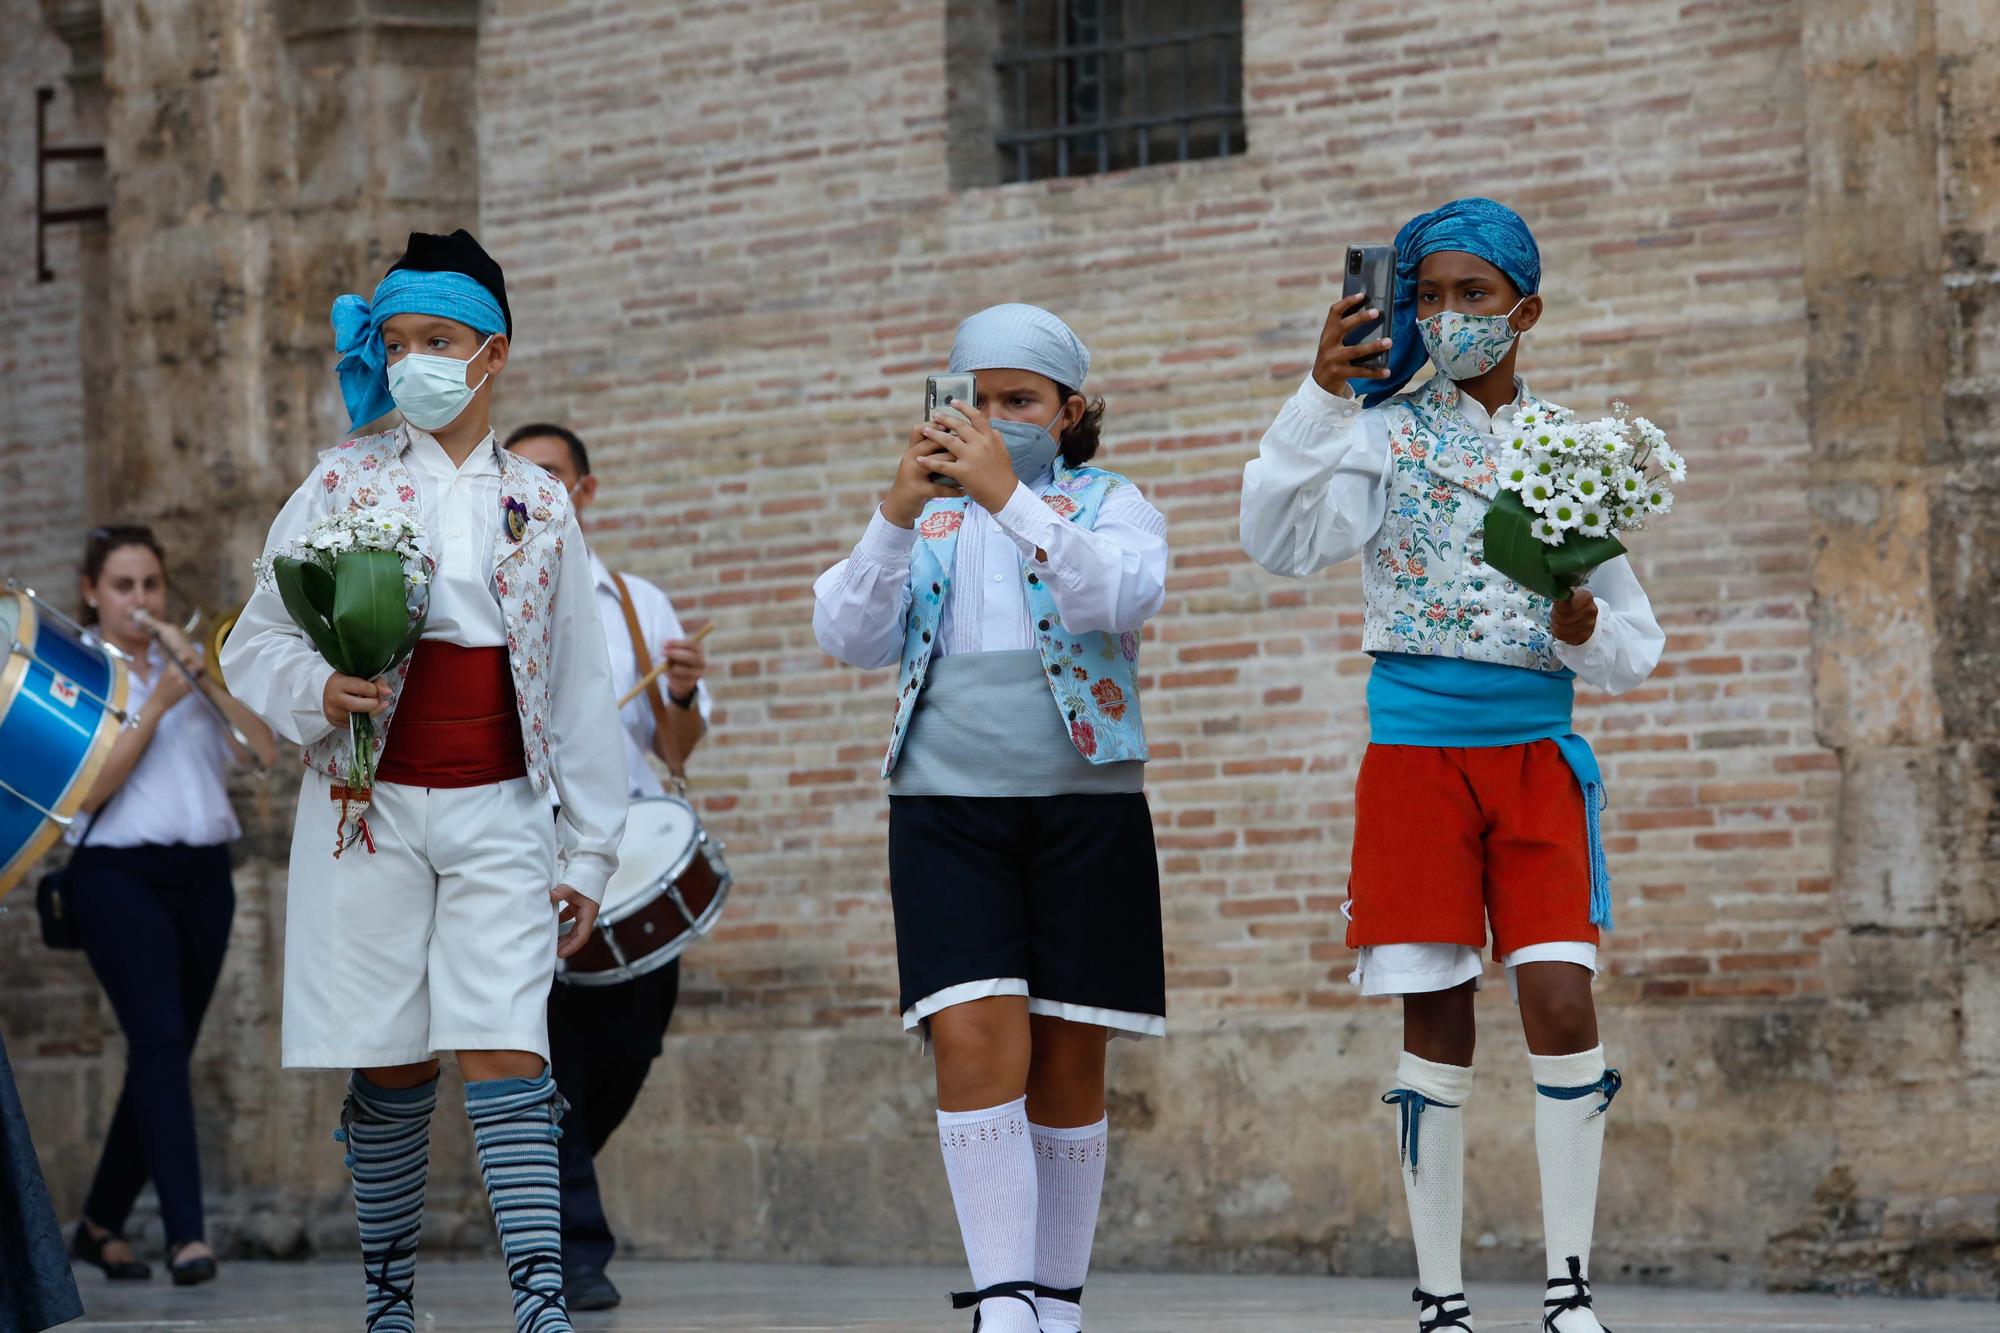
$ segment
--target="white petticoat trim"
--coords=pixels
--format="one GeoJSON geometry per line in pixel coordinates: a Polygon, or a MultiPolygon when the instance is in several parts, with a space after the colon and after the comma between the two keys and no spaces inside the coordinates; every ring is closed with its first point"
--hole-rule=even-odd
{"type": "MultiPolygon", "coordinates": [[[[1349,978],[1364,996],[1401,995],[1448,990],[1470,980],[1483,987],[1484,960],[1482,950],[1453,943],[1401,943],[1360,947],[1355,967],[1349,978]]],[[[1511,996],[1518,1005],[1518,988],[1514,969],[1526,962],[1567,962],[1585,966],[1595,976],[1598,971],[1598,946],[1584,941],[1556,941],[1527,946],[1503,957],[1511,996]]]]}
{"type": "Polygon", "coordinates": [[[1030,1013],[1106,1028],[1113,1036],[1164,1037],[1167,1025],[1163,1016],[1084,1006],[1031,997],[1025,978],[995,978],[954,985],[922,998],[902,1014],[905,1030],[919,1036],[928,1047],[928,1018],[942,1009],[980,999],[1003,995],[1028,996],[1030,1013]]]}

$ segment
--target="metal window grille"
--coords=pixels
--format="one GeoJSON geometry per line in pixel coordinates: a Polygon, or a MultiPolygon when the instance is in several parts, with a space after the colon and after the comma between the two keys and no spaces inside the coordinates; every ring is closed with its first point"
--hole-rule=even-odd
{"type": "Polygon", "coordinates": [[[1224,156],[1243,152],[1246,144],[1242,104],[1242,0],[996,0],[1002,7],[1003,51],[996,61],[1005,120],[997,139],[1002,179],[1016,181],[1097,174],[1160,163],[1224,156]]]}

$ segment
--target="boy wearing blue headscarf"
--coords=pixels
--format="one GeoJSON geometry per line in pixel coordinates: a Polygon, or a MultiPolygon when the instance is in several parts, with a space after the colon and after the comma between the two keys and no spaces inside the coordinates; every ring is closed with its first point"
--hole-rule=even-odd
{"type": "Polygon", "coordinates": [[[1269,571],[1295,577],[1361,555],[1372,738],[1358,777],[1347,939],[1360,955],[1352,978],[1364,994],[1403,996],[1406,1044],[1388,1101],[1397,1105],[1399,1154],[1418,1258],[1420,1330],[1473,1328],[1460,1274],[1463,1185],[1462,1109],[1471,1089],[1474,1000],[1488,931],[1520,1006],[1533,1078],[1548,1271],[1543,1327],[1551,1333],[1598,1333],[1587,1272],[1606,1110],[1621,1083],[1599,1044],[1591,993],[1600,927],[1611,925],[1598,819],[1603,787],[1592,754],[1570,723],[1574,679],[1617,694],[1641,683],[1657,664],[1665,638],[1626,559],[1606,563],[1567,601],[1552,604],[1484,564],[1482,522],[1496,493],[1498,435],[1537,404],[1516,371],[1521,337],[1542,318],[1540,254],[1524,221],[1499,203],[1471,197],[1415,218],[1397,234],[1396,320],[1388,338],[1346,347],[1343,336],[1378,315],[1349,296],[1330,309],[1311,374],[1279,414],[1245,471],[1240,528],[1245,550],[1269,571]],[[1357,368],[1355,362],[1387,350],[1387,369],[1357,368]],[[1404,388],[1427,359],[1435,373],[1412,391],[1404,388]]]}
{"type": "Polygon", "coordinates": [[[1106,1035],[1162,1036],[1166,1024],[1159,872],[1143,777],[1147,755],[1137,670],[1142,625],[1161,606],[1169,557],[1164,518],[1125,477],[1093,466],[1104,404],[1082,396],[1090,352],[1062,319],[1031,304],[1000,304],[968,317],[957,330],[948,369],[975,374],[977,397],[912,428],[891,486],[852,553],[815,583],[814,633],[827,653],[864,670],[900,664],[884,777],[889,780],[889,869],[905,1029],[927,1032],[935,1058],[939,1139],[975,1289],[953,1298],[985,1333],[1077,1333],[1107,1159],[1106,1035]]]}
{"type": "Polygon", "coordinates": [[[490,425],[492,385],[507,365],[512,324],[500,268],[463,229],[449,236],[418,233],[369,298],[341,296],[333,307],[340,384],[354,428],[400,411],[402,422],[327,450],[273,525],[265,554],[282,552],[332,513],[399,515],[420,525],[429,559],[429,606],[421,640],[405,665],[375,682],[336,674],[293,621],[274,588],[257,588],[221,654],[233,691],[301,749],[305,763],[288,883],[282,1056],[285,1066],[351,1069],[339,1133],[354,1180],[369,1333],[409,1333],[440,1052],[456,1052],[481,1168],[508,1268],[517,1333],[565,1333],[556,1142],[562,1103],[549,1074],[546,1007],[557,959],[587,944],[626,815],[624,761],[589,558],[563,487],[541,469],[500,448],[490,425]],[[377,781],[348,843],[349,716],[371,713],[381,742],[377,781]],[[558,909],[572,909],[574,930],[558,944],[558,909]]]}

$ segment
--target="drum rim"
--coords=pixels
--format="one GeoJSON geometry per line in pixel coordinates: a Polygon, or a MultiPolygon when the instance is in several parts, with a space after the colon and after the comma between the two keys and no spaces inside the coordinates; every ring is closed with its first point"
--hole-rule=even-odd
{"type": "MultiPolygon", "coordinates": [[[[104,646],[111,669],[110,706],[100,714],[94,734],[86,747],[84,759],[54,807],[63,818],[73,818],[100,776],[120,727],[119,715],[126,710],[129,687],[128,667],[122,656],[104,646]]],[[[40,827],[0,869],[0,899],[16,886],[29,868],[63,836],[64,828],[45,818],[40,827]]],[[[26,679],[29,660],[9,646],[5,667],[0,667],[0,721],[9,714],[26,679]]],[[[36,600],[20,589],[0,589],[20,603],[22,616],[16,627],[15,639],[31,647],[39,642],[41,628],[36,600]]]]}
{"type": "Polygon", "coordinates": [[[640,967],[625,963],[616,968],[593,972],[575,972],[565,967],[558,967],[556,979],[567,984],[583,987],[606,987],[630,982],[651,974],[678,960],[696,943],[706,938],[718,919],[733,885],[733,876],[720,856],[720,844],[708,839],[705,830],[697,846],[714,846],[719,850],[711,862],[718,872],[718,886],[714,898],[697,919],[668,946],[645,956],[640,967]]]}
{"type": "MultiPolygon", "coordinates": [[[[677,880],[693,863],[693,858],[707,840],[706,829],[692,803],[672,792],[634,798],[628,802],[628,810],[641,804],[666,802],[679,805],[686,809],[694,821],[695,837],[672,867],[647,885],[653,892],[639,899],[614,917],[600,908],[597,924],[604,926],[615,925],[627,919],[655,901],[665,890],[664,886],[677,880]]],[[[608,896],[610,884],[607,880],[605,891],[608,896]]]]}

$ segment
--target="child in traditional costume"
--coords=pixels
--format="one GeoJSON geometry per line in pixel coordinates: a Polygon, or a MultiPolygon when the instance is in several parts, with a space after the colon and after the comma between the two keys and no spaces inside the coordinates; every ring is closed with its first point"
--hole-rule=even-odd
{"type": "Polygon", "coordinates": [[[913,429],[893,484],[852,554],[817,581],[814,631],[826,652],[862,669],[901,664],[884,776],[890,780],[889,853],[904,1027],[927,1032],[936,1060],[939,1137],[975,1288],[952,1299],[990,1333],[1076,1331],[1106,1163],[1105,1062],[1107,1033],[1164,1034],[1164,976],[1157,860],[1143,781],[1147,753],[1137,687],[1140,630],[1162,604],[1168,557],[1164,519],[1123,476],[1086,465],[1096,451],[1102,406],[1081,396],[1090,354],[1069,327],[1046,310],[1020,304],[990,307],[960,325],[949,370],[976,373],[978,397],[913,429]]]}
{"type": "Polygon", "coordinates": [[[1570,723],[1575,679],[1616,694],[1640,684],[1657,664],[1665,638],[1626,559],[1603,564],[1570,599],[1552,604],[1484,563],[1482,523],[1497,490],[1499,436],[1536,402],[1515,371],[1520,338],[1542,315],[1539,250],[1523,220],[1492,200],[1462,199],[1414,219],[1399,232],[1392,337],[1346,347],[1343,336],[1378,315],[1348,297],[1330,311],[1313,372],[1280,412],[1245,471],[1241,520],[1243,546],[1267,570],[1295,577],[1361,555],[1372,740],[1359,773],[1346,940],[1360,952],[1353,979],[1364,994],[1404,997],[1405,1048],[1388,1101],[1397,1105],[1399,1153],[1419,1265],[1419,1326],[1424,1333],[1473,1327],[1460,1276],[1463,1162],[1462,1109],[1472,1089],[1473,1005],[1488,930],[1520,1006],[1533,1074],[1548,1276],[1542,1326],[1553,1333],[1597,1333],[1588,1272],[1605,1113],[1622,1082],[1599,1044],[1590,987],[1611,909],[1598,821],[1604,793],[1592,752],[1570,723]],[[1401,392],[1427,356],[1437,372],[1417,389],[1401,392]],[[1355,360],[1388,351],[1387,369],[1361,370],[1355,360]]]}
{"type": "Polygon", "coordinates": [[[222,654],[232,689],[304,752],[305,770],[290,861],[282,1047],[285,1066],[352,1068],[340,1132],[354,1176],[370,1333],[406,1333],[414,1327],[413,1283],[440,1051],[456,1052],[481,1167],[510,1276],[517,1333],[560,1333],[571,1328],[562,1298],[556,1141],[562,1106],[549,1074],[546,1012],[564,903],[576,921],[561,953],[584,944],[615,861],[626,809],[623,754],[589,560],[562,485],[500,446],[490,430],[491,382],[506,364],[511,324],[500,267],[462,229],[449,237],[416,233],[369,299],[341,296],[333,310],[342,391],[356,428],[399,408],[403,423],[328,450],[273,524],[266,554],[284,551],[328,513],[381,511],[417,520],[431,551],[429,614],[413,656],[378,682],[339,675],[324,661],[268,586],[250,599],[222,654]],[[376,780],[359,820],[345,779],[352,756],[348,718],[371,713],[382,747],[376,780]]]}

